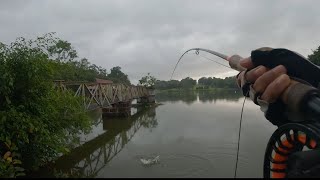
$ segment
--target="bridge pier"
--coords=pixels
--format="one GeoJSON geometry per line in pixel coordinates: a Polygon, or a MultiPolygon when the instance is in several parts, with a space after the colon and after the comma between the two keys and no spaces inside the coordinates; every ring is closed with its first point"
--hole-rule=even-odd
{"type": "Polygon", "coordinates": [[[111,105],[111,107],[103,108],[102,109],[102,117],[127,117],[131,115],[131,101],[127,101],[129,102],[119,102],[111,105]]]}
{"type": "Polygon", "coordinates": [[[137,103],[142,104],[150,104],[155,103],[155,89],[153,88],[147,88],[148,92],[148,96],[141,97],[137,99],[137,103]]]}

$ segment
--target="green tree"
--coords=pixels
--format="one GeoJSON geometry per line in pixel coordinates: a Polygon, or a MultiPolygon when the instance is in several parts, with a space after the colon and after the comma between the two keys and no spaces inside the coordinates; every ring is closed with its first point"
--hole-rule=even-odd
{"type": "Polygon", "coordinates": [[[76,50],[70,45],[72,44],[66,41],[60,40],[56,40],[54,44],[48,47],[48,51],[50,56],[55,58],[56,60],[61,61],[71,61],[78,57],[77,54],[76,50]]]}
{"type": "Polygon", "coordinates": [[[168,89],[177,89],[181,87],[180,81],[176,80],[171,80],[167,82],[168,86],[167,84],[168,89]]]}
{"type": "Polygon", "coordinates": [[[55,33],[48,33],[42,37],[38,37],[35,43],[35,47],[40,50],[54,61],[50,61],[50,65],[52,69],[53,73],[53,78],[58,80],[75,81],[88,81],[90,82],[95,81],[95,78],[106,79],[107,74],[106,69],[103,68],[94,64],[91,64],[87,58],[82,58],[78,61],[77,51],[72,47],[71,43],[68,42],[55,37],[54,36],[55,33]]]}
{"type": "Polygon", "coordinates": [[[320,66],[320,46],[315,50],[314,50],[312,54],[308,55],[308,59],[315,64],[319,66],[320,66]]]}
{"type": "Polygon", "coordinates": [[[180,81],[180,83],[182,88],[188,89],[192,88],[196,85],[197,81],[192,79],[193,78],[188,77],[183,79],[180,81]]]}
{"type": "Polygon", "coordinates": [[[223,81],[225,85],[226,88],[238,88],[238,87],[236,83],[236,77],[234,76],[230,76],[232,77],[226,77],[223,81]]]}
{"type": "Polygon", "coordinates": [[[128,75],[127,75],[121,71],[121,67],[117,66],[112,68],[111,67],[110,74],[107,75],[107,78],[111,80],[115,83],[122,83],[128,85],[130,85],[131,84],[129,78],[128,80],[128,75]]]}
{"type": "Polygon", "coordinates": [[[210,78],[203,77],[198,80],[198,85],[203,86],[215,88],[237,88],[236,80],[234,76],[230,77],[226,77],[225,79],[218,78],[212,77],[214,78],[208,77],[210,78]]]}
{"type": "Polygon", "coordinates": [[[142,77],[139,81],[139,85],[140,85],[150,88],[154,88],[155,84],[157,80],[155,77],[150,75],[150,74],[149,72],[146,76],[142,77]]]}
{"type": "Polygon", "coordinates": [[[198,84],[201,85],[207,86],[208,85],[207,80],[207,78],[206,77],[202,77],[198,80],[198,84]]]}
{"type": "Polygon", "coordinates": [[[23,169],[32,170],[51,161],[58,157],[62,153],[66,153],[70,144],[80,131],[88,132],[90,125],[90,121],[78,98],[74,97],[70,92],[61,92],[56,90],[53,83],[54,77],[54,69],[52,62],[48,57],[47,51],[44,47],[48,47],[48,42],[54,42],[47,36],[33,40],[27,41],[23,38],[18,39],[10,45],[2,45],[0,49],[0,128],[0,177],[13,177],[23,175],[23,169]]]}

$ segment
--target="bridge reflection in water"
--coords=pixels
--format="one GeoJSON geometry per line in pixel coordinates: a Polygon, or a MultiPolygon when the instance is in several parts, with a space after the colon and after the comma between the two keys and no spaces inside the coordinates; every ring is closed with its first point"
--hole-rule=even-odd
{"type": "Polygon", "coordinates": [[[125,146],[134,136],[135,134],[142,126],[146,128],[153,128],[157,126],[157,123],[155,107],[150,107],[150,108],[139,110],[137,110],[137,113],[128,118],[116,119],[103,119],[103,128],[106,132],[91,140],[78,147],[73,150],[67,155],[63,156],[56,161],[54,166],[57,170],[70,175],[73,177],[93,177],[97,176],[98,172],[106,166],[125,146]]]}

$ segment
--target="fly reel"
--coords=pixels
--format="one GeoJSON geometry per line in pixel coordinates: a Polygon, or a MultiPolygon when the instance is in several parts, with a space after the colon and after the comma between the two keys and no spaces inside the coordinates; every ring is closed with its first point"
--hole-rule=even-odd
{"type": "MultiPolygon", "coordinates": [[[[303,151],[308,151],[318,149],[320,149],[320,123],[301,124],[299,123],[289,123],[279,127],[272,135],[267,145],[264,158],[264,178],[287,178],[289,174],[290,170],[290,157],[295,153],[303,151]]],[[[313,161],[313,158],[309,158],[308,160],[313,161]]],[[[320,154],[316,155],[320,156],[320,154]]]]}

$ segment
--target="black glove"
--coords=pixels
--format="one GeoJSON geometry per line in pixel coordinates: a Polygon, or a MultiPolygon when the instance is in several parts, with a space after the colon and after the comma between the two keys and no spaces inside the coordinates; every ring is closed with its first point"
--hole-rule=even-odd
{"type": "Polygon", "coordinates": [[[308,60],[302,56],[296,53],[286,49],[272,49],[271,51],[267,51],[255,50],[251,52],[251,58],[254,65],[257,66],[262,65],[267,67],[271,69],[279,65],[283,65],[285,66],[287,70],[287,74],[291,77],[297,78],[305,81],[312,85],[312,86],[317,87],[319,86],[320,78],[320,71],[319,67],[315,65],[308,60]]]}

